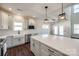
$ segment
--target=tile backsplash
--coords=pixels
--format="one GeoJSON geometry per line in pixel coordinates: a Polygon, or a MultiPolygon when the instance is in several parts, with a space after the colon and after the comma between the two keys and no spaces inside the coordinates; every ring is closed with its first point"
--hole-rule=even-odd
{"type": "Polygon", "coordinates": [[[0,36],[3,35],[14,34],[18,33],[16,32],[18,31],[14,31],[5,29],[0,29],[0,36]]]}

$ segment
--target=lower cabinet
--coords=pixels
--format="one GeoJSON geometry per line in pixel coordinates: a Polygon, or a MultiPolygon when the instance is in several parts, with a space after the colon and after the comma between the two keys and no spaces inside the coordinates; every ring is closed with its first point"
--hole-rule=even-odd
{"type": "Polygon", "coordinates": [[[35,56],[66,56],[66,55],[54,49],[49,47],[42,43],[36,40],[31,38],[31,44],[30,42],[31,47],[30,45],[31,49],[32,53],[33,52],[35,56]]]}
{"type": "Polygon", "coordinates": [[[48,50],[49,48],[45,45],[41,43],[40,44],[40,56],[49,56],[49,51],[48,50]]]}
{"type": "Polygon", "coordinates": [[[31,51],[35,54],[33,55],[39,56],[40,54],[40,47],[38,46],[40,46],[39,42],[35,40],[31,40],[31,45],[30,43],[31,47],[30,45],[31,49],[31,51]]]}
{"type": "Polygon", "coordinates": [[[25,43],[25,38],[23,37],[15,38],[12,36],[8,36],[7,38],[6,45],[7,43],[7,48],[9,48],[20,45],[25,43]]]}
{"type": "Polygon", "coordinates": [[[13,46],[13,38],[12,40],[13,36],[9,36],[5,39],[8,40],[6,42],[7,48],[9,48],[13,46]]]}
{"type": "Polygon", "coordinates": [[[19,37],[21,38],[13,38],[13,44],[12,42],[13,46],[15,46],[20,45],[25,43],[25,41],[24,37],[19,37]]]}

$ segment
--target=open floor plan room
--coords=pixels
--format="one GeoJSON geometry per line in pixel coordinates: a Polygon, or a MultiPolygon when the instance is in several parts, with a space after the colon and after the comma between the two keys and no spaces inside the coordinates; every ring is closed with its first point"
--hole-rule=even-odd
{"type": "Polygon", "coordinates": [[[79,3],[0,3],[0,56],[79,56],[79,3]]]}

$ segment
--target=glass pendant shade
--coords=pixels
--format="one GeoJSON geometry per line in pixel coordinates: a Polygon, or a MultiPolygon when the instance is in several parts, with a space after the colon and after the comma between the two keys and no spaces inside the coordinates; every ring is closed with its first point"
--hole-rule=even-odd
{"type": "Polygon", "coordinates": [[[62,9],[61,7],[62,13],[59,14],[58,17],[59,20],[65,20],[66,19],[66,15],[63,11],[63,2],[62,5],[62,9]]]}
{"type": "Polygon", "coordinates": [[[62,20],[66,18],[65,13],[60,14],[58,15],[58,19],[61,19],[62,20]]]}
{"type": "Polygon", "coordinates": [[[48,21],[47,16],[47,10],[48,6],[45,6],[46,15],[45,13],[46,18],[44,20],[46,23],[48,21]]]}

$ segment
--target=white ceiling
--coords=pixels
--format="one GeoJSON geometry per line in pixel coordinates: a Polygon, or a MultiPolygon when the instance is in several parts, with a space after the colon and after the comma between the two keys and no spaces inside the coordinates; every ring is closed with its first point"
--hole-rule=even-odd
{"type": "MultiPolygon", "coordinates": [[[[2,3],[2,5],[8,8],[12,8],[12,11],[19,14],[28,16],[32,16],[41,17],[45,17],[45,10],[44,8],[47,4],[48,8],[48,15],[54,15],[52,14],[56,12],[55,11],[61,8],[61,4],[59,3],[2,3]],[[23,11],[18,11],[17,9],[21,9],[23,11]]],[[[73,5],[70,3],[66,3],[65,2],[64,7],[70,6],[68,5],[73,5]]]]}

